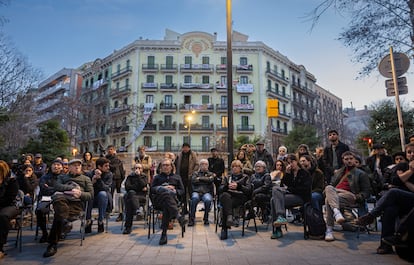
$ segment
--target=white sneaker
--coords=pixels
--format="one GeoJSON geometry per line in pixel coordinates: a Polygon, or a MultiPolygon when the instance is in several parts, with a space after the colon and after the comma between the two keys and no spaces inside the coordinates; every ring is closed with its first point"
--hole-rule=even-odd
{"type": "Polygon", "coordinates": [[[339,224],[343,224],[345,221],[345,219],[341,213],[341,212],[338,211],[338,212],[334,214],[335,221],[339,224]]]}
{"type": "Polygon", "coordinates": [[[330,242],[335,240],[334,235],[333,237],[333,232],[331,231],[327,231],[325,235],[325,241],[330,242]]]}

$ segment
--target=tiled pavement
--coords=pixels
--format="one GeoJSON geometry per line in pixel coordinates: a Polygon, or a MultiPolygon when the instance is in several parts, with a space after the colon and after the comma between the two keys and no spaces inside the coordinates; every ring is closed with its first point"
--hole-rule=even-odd
{"type": "MultiPolygon", "coordinates": [[[[23,249],[21,253],[13,246],[6,246],[7,255],[4,259],[0,260],[0,264],[20,264],[24,265],[37,264],[105,265],[110,264],[175,264],[179,265],[192,264],[235,264],[239,265],[250,264],[295,264],[333,264],[337,265],[362,264],[410,264],[400,259],[395,255],[376,255],[375,251],[379,241],[379,233],[361,234],[358,240],[354,232],[335,232],[336,241],[330,242],[303,239],[303,226],[288,224],[288,232],[284,232],[284,237],[278,240],[270,240],[271,228],[266,231],[266,225],[259,224],[257,235],[251,223],[244,237],[241,236],[241,227],[233,228],[229,233],[229,239],[221,241],[215,230],[215,225],[205,226],[201,223],[202,213],[198,212],[196,226],[186,228],[185,238],[181,238],[181,231],[178,225],[168,232],[168,245],[159,246],[160,231],[158,230],[147,240],[147,230],[144,230],[142,221],[134,221],[134,229],[131,235],[123,235],[121,229],[121,223],[114,221],[114,215],[109,223],[109,229],[107,233],[97,234],[95,226],[92,234],[86,236],[83,246],[80,246],[80,239],[77,227],[78,222],[74,223],[75,227],[67,239],[59,243],[57,255],[50,258],[43,258],[42,254],[45,250],[47,245],[34,242],[34,231],[25,228],[23,239],[23,249]]],[[[14,232],[8,236],[13,237],[14,232]]]]}

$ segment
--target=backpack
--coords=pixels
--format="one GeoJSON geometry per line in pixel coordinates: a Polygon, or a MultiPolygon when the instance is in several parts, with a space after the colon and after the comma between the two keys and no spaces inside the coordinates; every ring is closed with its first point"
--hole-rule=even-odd
{"type": "Polygon", "coordinates": [[[311,203],[306,203],[304,206],[304,238],[307,239],[323,239],[325,235],[326,229],[326,224],[323,215],[322,211],[319,210],[312,207],[311,203]]]}
{"type": "Polygon", "coordinates": [[[396,252],[399,257],[405,260],[410,262],[414,262],[414,251],[413,253],[414,245],[414,207],[409,213],[400,220],[400,224],[398,225],[397,232],[398,233],[402,236],[403,241],[406,242],[407,247],[395,247],[396,252]]]}

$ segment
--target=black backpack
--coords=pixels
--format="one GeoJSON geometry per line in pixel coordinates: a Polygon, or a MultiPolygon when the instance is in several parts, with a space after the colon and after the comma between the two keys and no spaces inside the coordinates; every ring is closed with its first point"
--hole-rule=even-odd
{"type": "Polygon", "coordinates": [[[406,216],[401,219],[397,231],[402,237],[402,240],[406,243],[407,247],[395,247],[396,252],[399,257],[405,260],[410,262],[414,262],[414,251],[413,253],[414,247],[414,207],[406,216]]]}
{"type": "Polygon", "coordinates": [[[306,203],[304,206],[304,238],[307,239],[323,239],[325,236],[326,228],[326,224],[323,215],[322,211],[319,210],[312,207],[311,203],[306,203]]]}

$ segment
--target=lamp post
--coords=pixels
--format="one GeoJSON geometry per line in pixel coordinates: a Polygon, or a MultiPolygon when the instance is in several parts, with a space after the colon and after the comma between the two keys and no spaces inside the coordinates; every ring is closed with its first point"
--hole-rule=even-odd
{"type": "Polygon", "coordinates": [[[187,117],[186,118],[186,119],[188,123],[187,127],[188,131],[188,142],[190,145],[191,147],[191,123],[193,116],[195,113],[195,111],[194,110],[190,110],[190,111],[187,117]]]}

